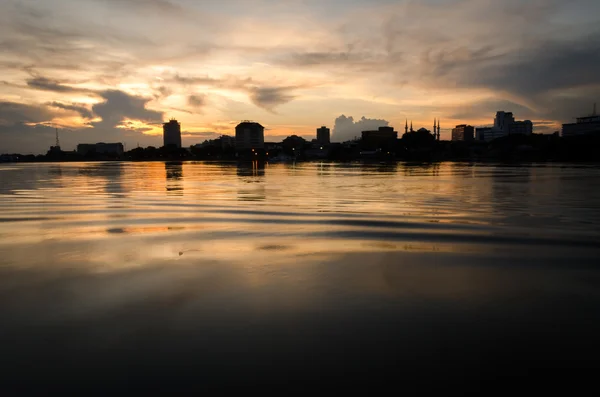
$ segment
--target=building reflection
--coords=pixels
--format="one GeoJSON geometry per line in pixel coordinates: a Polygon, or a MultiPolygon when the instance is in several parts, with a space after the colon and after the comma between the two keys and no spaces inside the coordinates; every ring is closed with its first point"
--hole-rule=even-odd
{"type": "Polygon", "coordinates": [[[370,163],[366,162],[362,163],[360,168],[362,172],[371,173],[375,172],[378,173],[396,173],[398,169],[398,165],[396,162],[392,162],[370,163]]]}
{"type": "Polygon", "coordinates": [[[320,177],[327,176],[331,175],[332,171],[332,163],[320,162],[317,166],[317,175],[320,177]]]}
{"type": "Polygon", "coordinates": [[[78,169],[79,176],[85,176],[86,184],[91,187],[103,185],[105,192],[116,198],[125,197],[126,188],[123,183],[123,177],[124,167],[123,163],[117,162],[107,162],[103,163],[90,163],[85,165],[78,169]]]}
{"type": "Polygon", "coordinates": [[[166,188],[167,194],[172,195],[183,195],[183,162],[165,162],[164,165],[165,169],[166,183],[166,188]]]}
{"type": "Polygon", "coordinates": [[[237,164],[237,173],[238,177],[263,177],[265,174],[265,162],[253,161],[251,162],[241,162],[237,164]]]}
{"type": "Polygon", "coordinates": [[[523,216],[529,216],[532,205],[531,201],[534,187],[532,183],[532,167],[528,165],[524,166],[497,166],[491,169],[490,177],[491,191],[490,203],[494,209],[504,220],[515,221],[519,223],[523,221],[523,216]]]}
{"type": "Polygon", "coordinates": [[[240,183],[240,187],[238,190],[238,200],[243,201],[262,201],[266,199],[265,176],[265,163],[263,162],[254,161],[249,163],[238,163],[237,168],[237,175],[240,183]]]}
{"type": "Polygon", "coordinates": [[[402,164],[401,167],[403,171],[405,176],[415,176],[420,175],[425,176],[423,175],[432,176],[439,176],[440,168],[440,163],[414,163],[408,162],[402,164]]]}

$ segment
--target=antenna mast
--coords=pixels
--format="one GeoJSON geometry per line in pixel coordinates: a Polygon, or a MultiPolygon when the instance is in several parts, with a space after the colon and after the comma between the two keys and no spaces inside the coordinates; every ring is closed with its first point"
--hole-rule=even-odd
{"type": "Polygon", "coordinates": [[[56,127],[55,126],[56,137],[56,141],[55,145],[57,148],[60,147],[59,140],[58,128],[56,127]]]}

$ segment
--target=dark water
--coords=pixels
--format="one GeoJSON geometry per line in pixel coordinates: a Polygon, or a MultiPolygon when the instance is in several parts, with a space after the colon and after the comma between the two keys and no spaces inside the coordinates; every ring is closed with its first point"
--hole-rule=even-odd
{"type": "Polygon", "coordinates": [[[415,395],[433,391],[441,395],[502,394],[596,391],[600,356],[600,168],[590,166],[536,165],[521,167],[459,164],[419,165],[344,165],[324,163],[239,166],[195,163],[81,163],[0,165],[0,395],[55,394],[62,391],[86,394],[196,394],[213,389],[287,393],[301,390],[313,393],[347,390],[415,395]]]}

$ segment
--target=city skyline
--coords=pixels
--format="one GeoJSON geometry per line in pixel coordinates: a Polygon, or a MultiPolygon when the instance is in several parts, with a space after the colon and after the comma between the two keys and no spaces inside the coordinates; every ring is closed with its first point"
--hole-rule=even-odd
{"type": "Polygon", "coordinates": [[[441,140],[450,140],[452,129],[458,124],[490,125],[490,116],[500,109],[517,113],[520,119],[532,119],[536,133],[550,133],[587,112],[600,96],[600,78],[596,71],[600,66],[600,31],[596,28],[600,5],[591,0],[561,1],[503,1],[468,0],[452,1],[335,1],[271,4],[261,1],[231,0],[208,4],[171,0],[136,1],[60,0],[46,4],[9,0],[0,5],[3,59],[0,63],[2,90],[0,94],[0,152],[44,153],[54,140],[55,126],[61,130],[61,146],[71,149],[81,142],[124,142],[128,147],[161,145],[163,123],[174,117],[182,123],[183,147],[232,132],[241,119],[258,120],[265,128],[265,140],[280,140],[292,134],[310,138],[321,124],[331,128],[331,141],[341,141],[388,124],[401,131],[406,119],[414,121],[415,128],[430,128],[432,119],[442,120],[441,140]]]}

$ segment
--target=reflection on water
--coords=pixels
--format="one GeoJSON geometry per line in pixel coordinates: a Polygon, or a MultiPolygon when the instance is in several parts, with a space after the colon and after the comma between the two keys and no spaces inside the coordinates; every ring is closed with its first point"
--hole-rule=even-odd
{"type": "Polygon", "coordinates": [[[168,194],[177,195],[182,195],[184,190],[183,185],[183,162],[165,162],[166,184],[166,189],[168,194]]]}
{"type": "Polygon", "coordinates": [[[269,164],[223,164],[184,162],[154,163],[84,163],[0,165],[0,208],[0,342],[4,347],[0,391],[19,395],[96,384],[98,389],[123,389],[150,392],[201,391],[208,386],[350,385],[365,382],[372,389],[389,384],[409,392],[443,387],[443,393],[511,389],[511,379],[525,373],[537,393],[548,376],[582,386],[597,370],[600,294],[600,273],[597,268],[600,234],[600,189],[596,189],[598,168],[551,165],[516,167],[475,164],[345,164],[325,163],[269,164]]]}

